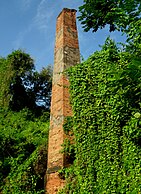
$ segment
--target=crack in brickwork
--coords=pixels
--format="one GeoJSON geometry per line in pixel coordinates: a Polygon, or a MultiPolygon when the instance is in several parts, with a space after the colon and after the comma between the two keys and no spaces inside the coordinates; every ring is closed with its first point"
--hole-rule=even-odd
{"type": "Polygon", "coordinates": [[[59,189],[65,185],[65,181],[60,178],[58,174],[57,170],[63,167],[68,166],[68,161],[65,157],[63,153],[61,153],[63,143],[66,136],[63,130],[63,126],[64,120],[66,116],[72,116],[72,111],[69,99],[70,98],[68,89],[69,85],[69,81],[67,77],[62,73],[65,69],[80,62],[80,55],[79,48],[77,31],[76,22],[76,10],[64,8],[57,18],[56,29],[56,38],[54,56],[54,67],[53,74],[52,93],[51,106],[50,127],[49,136],[48,151],[48,155],[47,178],[47,183],[46,187],[47,193],[52,194],[56,194],[59,189]]]}

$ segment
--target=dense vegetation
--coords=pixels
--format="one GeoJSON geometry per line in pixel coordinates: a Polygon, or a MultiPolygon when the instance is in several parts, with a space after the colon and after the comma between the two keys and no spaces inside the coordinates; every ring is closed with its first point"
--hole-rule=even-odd
{"type": "MultiPolygon", "coordinates": [[[[95,193],[139,193],[141,190],[141,178],[140,174],[141,170],[141,106],[140,102],[141,98],[141,58],[137,58],[127,52],[119,52],[115,45],[110,39],[108,39],[100,52],[96,52],[85,62],[70,69],[69,72],[71,86],[70,87],[74,117],[73,118],[73,129],[75,141],[74,147],[75,151],[75,160],[73,166],[69,169],[66,170],[66,177],[69,173],[68,185],[66,187],[65,193],[78,193],[82,194],[95,193]]],[[[71,151],[72,149],[67,148],[66,150],[71,151]]],[[[70,125],[71,131],[72,129],[72,125],[70,125]]]]}
{"type": "Polygon", "coordinates": [[[5,58],[0,58],[0,153],[1,151],[0,160],[0,166],[1,170],[0,175],[0,191],[4,194],[10,193],[13,194],[30,193],[34,194],[39,193],[44,193],[45,175],[46,170],[47,166],[47,144],[49,124],[49,112],[51,89],[51,85],[52,71],[50,67],[44,68],[40,73],[35,71],[33,59],[26,53],[20,50],[13,51],[13,52],[5,58]]]}
{"type": "Polygon", "coordinates": [[[2,193],[5,194],[9,193],[14,194],[39,193],[43,193],[44,187],[44,176],[46,171],[47,151],[47,147],[48,131],[49,125],[48,118],[44,116],[37,118],[28,110],[26,108],[19,112],[8,111],[1,108],[0,113],[0,148],[1,152],[0,163],[1,170],[0,177],[0,184],[2,193]]]}
{"type": "Polygon", "coordinates": [[[71,131],[74,135],[74,144],[71,146],[69,139],[65,140],[64,145],[64,152],[75,159],[70,168],[61,170],[60,174],[66,177],[67,182],[66,187],[59,193],[64,193],[97,194],[101,193],[105,194],[116,193],[139,194],[141,191],[141,29],[140,22],[141,24],[140,12],[141,6],[140,1],[105,1],[101,0],[95,1],[84,0],[84,5],[80,7],[81,14],[79,18],[84,26],[85,31],[91,30],[96,31],[108,24],[110,25],[110,31],[121,30],[126,34],[127,40],[125,44],[121,44],[119,48],[115,42],[108,38],[100,51],[96,52],[83,63],[70,68],[67,72],[70,80],[70,87],[71,99],[73,110],[73,117],[68,119],[64,126],[65,132],[71,131]]]}

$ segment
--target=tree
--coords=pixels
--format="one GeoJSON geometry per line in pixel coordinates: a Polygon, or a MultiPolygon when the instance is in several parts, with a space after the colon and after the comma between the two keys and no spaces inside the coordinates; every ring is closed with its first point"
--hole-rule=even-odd
{"type": "Polygon", "coordinates": [[[84,29],[87,33],[91,28],[93,32],[95,32],[99,29],[103,29],[106,25],[109,25],[109,31],[111,32],[117,30],[122,32],[127,35],[126,36],[127,38],[126,43],[127,43],[124,48],[129,52],[133,54],[138,57],[141,57],[141,1],[139,0],[84,0],[84,5],[80,6],[79,9],[81,15],[78,17],[82,24],[84,29]]]}
{"type": "Polygon", "coordinates": [[[47,66],[47,67],[42,69],[41,72],[37,72],[37,70],[34,74],[33,79],[33,84],[32,93],[35,94],[35,98],[36,102],[38,105],[39,106],[41,106],[47,109],[49,109],[50,105],[51,96],[52,80],[52,68],[51,66],[47,66]]]}
{"type": "Polygon", "coordinates": [[[7,61],[8,65],[12,72],[12,74],[10,78],[9,92],[11,96],[10,95],[9,103],[9,107],[13,110],[19,111],[20,110],[26,107],[30,108],[35,106],[35,99],[34,101],[33,96],[30,95],[27,88],[29,87],[30,89],[31,85],[30,80],[32,76],[34,69],[34,62],[30,55],[20,50],[19,50],[12,52],[9,56],[8,54],[7,61]]]}
{"type": "Polygon", "coordinates": [[[48,68],[42,68],[44,69],[39,72],[35,71],[34,61],[30,56],[30,55],[20,50],[16,50],[9,54],[6,59],[1,58],[0,61],[1,66],[0,79],[1,86],[0,99],[0,106],[4,106],[10,108],[11,110],[18,111],[23,109],[24,108],[28,108],[35,111],[35,110],[41,108],[39,109],[49,110],[50,102],[51,91],[51,87],[52,71],[51,66],[46,67],[48,68]]]}
{"type": "Polygon", "coordinates": [[[81,22],[85,31],[87,32],[91,29],[95,32],[99,29],[100,29],[104,28],[108,23],[110,32],[116,30],[122,31],[125,32],[127,31],[131,23],[136,21],[140,19],[141,5],[141,1],[139,0],[84,0],[84,5],[80,6],[79,10],[81,14],[79,17],[79,19],[81,22]]]}

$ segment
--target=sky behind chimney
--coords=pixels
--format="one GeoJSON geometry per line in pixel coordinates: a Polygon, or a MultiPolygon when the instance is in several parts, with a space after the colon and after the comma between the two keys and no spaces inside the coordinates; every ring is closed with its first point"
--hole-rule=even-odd
{"type": "MultiPolygon", "coordinates": [[[[1,28],[0,35],[0,56],[5,57],[13,51],[17,49],[21,49],[30,54],[35,61],[36,69],[41,71],[41,68],[46,66],[49,64],[53,65],[54,61],[54,51],[55,37],[56,19],[58,15],[62,10],[64,8],[69,8],[78,10],[78,7],[83,4],[83,0],[5,0],[3,1],[1,0],[0,5],[0,24],[1,28]]],[[[95,51],[100,49],[98,46],[104,44],[106,37],[110,34],[111,38],[112,38],[119,42],[124,40],[120,33],[115,32],[111,33],[108,32],[107,28],[100,30],[96,33],[88,32],[83,32],[82,26],[77,19],[78,34],[79,38],[80,52],[82,56],[86,59],[95,51]]],[[[77,12],[77,16],[80,14],[77,12]]]]}

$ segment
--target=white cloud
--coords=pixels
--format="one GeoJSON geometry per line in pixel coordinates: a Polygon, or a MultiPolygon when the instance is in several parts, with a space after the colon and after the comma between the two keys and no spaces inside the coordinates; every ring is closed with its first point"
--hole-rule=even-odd
{"type": "MultiPolygon", "coordinates": [[[[14,40],[12,44],[15,49],[19,49],[23,45],[25,38],[31,31],[36,31],[37,29],[41,31],[41,32],[46,34],[48,29],[51,25],[52,19],[54,16],[54,11],[53,9],[49,9],[48,4],[47,5],[48,1],[46,0],[41,0],[37,7],[36,8],[36,12],[35,16],[34,16],[29,24],[18,34],[16,40],[14,40]]],[[[32,5],[33,1],[34,0],[21,0],[23,4],[22,6],[24,10],[28,8],[32,5]]]]}
{"type": "Polygon", "coordinates": [[[44,31],[46,32],[49,26],[50,26],[51,20],[54,14],[54,10],[52,9],[48,11],[47,8],[48,8],[48,4],[46,3],[49,3],[45,0],[41,0],[41,1],[37,8],[37,12],[35,17],[34,19],[34,23],[37,27],[39,30],[44,31]]]}
{"type": "Polygon", "coordinates": [[[27,11],[30,7],[32,3],[33,0],[21,0],[21,4],[22,8],[23,11],[27,11]]]}

